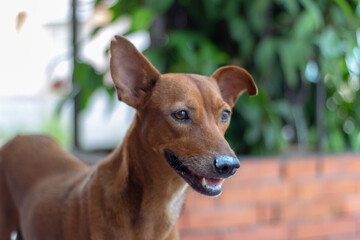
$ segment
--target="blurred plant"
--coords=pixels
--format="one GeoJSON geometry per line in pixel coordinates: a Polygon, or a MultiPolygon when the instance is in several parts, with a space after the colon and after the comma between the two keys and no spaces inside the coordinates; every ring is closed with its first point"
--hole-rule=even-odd
{"type": "MultiPolygon", "coordinates": [[[[324,0],[315,1],[307,0],[229,0],[225,1],[217,0],[144,0],[116,0],[109,9],[112,13],[111,23],[125,15],[131,18],[130,32],[146,30],[151,34],[152,46],[144,53],[161,72],[188,72],[209,75],[218,67],[228,64],[239,65],[247,69],[254,77],[259,87],[259,96],[254,98],[242,97],[235,107],[231,125],[226,135],[229,141],[239,154],[261,154],[282,152],[295,145],[305,150],[342,151],[347,149],[360,150],[360,129],[357,123],[360,119],[359,75],[360,71],[360,7],[357,1],[336,0],[332,1],[324,0]]],[[[82,108],[86,107],[86,102],[96,88],[101,86],[101,80],[105,73],[96,73],[90,64],[83,63],[78,66],[78,79],[82,94],[82,108]]],[[[105,1],[97,0],[95,4],[100,7],[105,1]]]]}

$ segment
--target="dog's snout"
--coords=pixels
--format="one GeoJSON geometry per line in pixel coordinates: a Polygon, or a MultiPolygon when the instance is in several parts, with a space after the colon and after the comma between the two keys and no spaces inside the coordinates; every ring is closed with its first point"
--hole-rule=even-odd
{"type": "Polygon", "coordinates": [[[220,176],[225,178],[230,176],[233,175],[240,166],[239,160],[236,157],[228,155],[221,155],[216,157],[214,162],[215,168],[217,172],[220,176]]]}

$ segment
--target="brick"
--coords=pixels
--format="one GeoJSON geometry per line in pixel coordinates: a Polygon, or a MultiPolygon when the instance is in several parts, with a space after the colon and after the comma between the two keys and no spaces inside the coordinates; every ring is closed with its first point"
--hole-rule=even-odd
{"type": "Polygon", "coordinates": [[[200,194],[194,191],[190,190],[188,193],[185,205],[186,208],[211,208],[215,206],[217,201],[218,201],[218,198],[211,198],[200,194]]]}
{"type": "Polygon", "coordinates": [[[278,158],[271,158],[268,164],[266,159],[242,161],[242,165],[238,173],[224,183],[222,195],[216,198],[207,198],[190,190],[184,212],[180,219],[178,226],[182,240],[233,240],[237,239],[252,240],[274,239],[279,240],[285,239],[300,240],[345,240],[359,239],[360,223],[357,219],[360,215],[360,171],[358,175],[360,157],[358,160],[355,154],[329,155],[322,157],[321,162],[316,162],[316,156],[311,156],[303,160],[298,157],[293,157],[283,165],[281,171],[278,158]]]}
{"type": "Polygon", "coordinates": [[[298,200],[307,200],[322,197],[332,197],[341,194],[352,194],[358,192],[360,185],[360,181],[359,181],[350,177],[343,176],[345,177],[328,178],[324,179],[325,178],[310,178],[304,181],[293,183],[292,190],[292,196],[298,200]]]}
{"type": "Polygon", "coordinates": [[[356,193],[356,194],[349,195],[344,197],[344,209],[347,214],[360,215],[360,193],[356,193]]]}
{"type": "Polygon", "coordinates": [[[351,178],[347,178],[343,177],[345,178],[338,178],[326,180],[324,180],[320,183],[322,184],[319,195],[320,194],[327,196],[329,196],[341,194],[349,194],[357,192],[358,186],[358,182],[351,178]]]}
{"type": "Polygon", "coordinates": [[[319,238],[320,237],[310,238],[306,238],[306,240],[359,240],[359,236],[356,234],[347,234],[343,235],[330,236],[319,238]]]}
{"type": "Polygon", "coordinates": [[[308,179],[305,181],[297,182],[293,184],[292,189],[293,193],[293,197],[298,200],[304,200],[313,199],[319,196],[320,192],[323,187],[321,180],[314,178],[316,179],[308,179]]]}
{"type": "Polygon", "coordinates": [[[256,211],[255,207],[249,207],[245,208],[241,207],[230,207],[222,208],[218,207],[216,208],[211,208],[204,210],[198,210],[194,209],[190,210],[185,209],[184,215],[180,219],[178,225],[179,229],[203,229],[231,227],[245,225],[255,224],[257,220],[256,211]]]}
{"type": "Polygon", "coordinates": [[[181,234],[181,240],[237,240],[241,239],[248,240],[287,240],[289,235],[287,226],[283,224],[279,224],[275,225],[261,225],[253,227],[244,228],[228,229],[227,231],[215,232],[209,232],[185,233],[181,234]]]}
{"type": "Polygon", "coordinates": [[[248,240],[285,240],[289,239],[289,234],[288,227],[284,224],[279,224],[275,225],[260,225],[252,228],[246,229],[240,229],[235,231],[231,234],[224,235],[219,239],[226,240],[237,240],[241,239],[248,240]]]}
{"type": "Polygon", "coordinates": [[[360,157],[359,155],[351,154],[344,154],[342,155],[326,155],[322,157],[322,165],[321,169],[323,174],[326,175],[346,174],[350,173],[351,174],[356,174],[360,173],[360,157]]]}
{"type": "Polygon", "coordinates": [[[239,186],[229,186],[225,185],[223,190],[223,194],[219,198],[219,202],[223,204],[249,204],[262,203],[283,202],[289,199],[291,191],[290,187],[292,186],[287,183],[279,181],[273,182],[265,182],[249,184],[239,184],[239,186]]]}
{"type": "Polygon", "coordinates": [[[182,234],[181,230],[180,232],[180,239],[183,240],[221,240],[220,236],[209,233],[202,233],[186,234],[182,234]]]}
{"type": "Polygon", "coordinates": [[[257,181],[262,180],[275,179],[280,177],[280,163],[278,158],[265,158],[267,159],[262,158],[262,159],[240,160],[241,166],[238,171],[231,179],[233,184],[234,183],[250,181],[257,181]]]}
{"type": "Polygon", "coordinates": [[[310,200],[304,201],[292,201],[288,203],[281,206],[279,211],[280,213],[280,219],[283,221],[289,222],[308,221],[326,219],[330,217],[337,217],[343,213],[343,207],[342,202],[340,198],[321,198],[319,199],[310,200]]]}
{"type": "Polygon", "coordinates": [[[286,163],[284,165],[284,177],[288,178],[289,179],[295,179],[309,177],[314,177],[317,173],[317,165],[318,161],[317,157],[313,156],[315,157],[310,157],[302,158],[300,157],[287,159],[286,163]]]}
{"type": "Polygon", "coordinates": [[[353,219],[336,219],[336,220],[318,223],[312,222],[301,223],[295,226],[292,233],[291,239],[301,240],[304,239],[318,239],[327,237],[331,237],[336,238],[334,237],[350,234],[357,234],[357,222],[353,219]]]}
{"type": "Polygon", "coordinates": [[[265,204],[260,204],[256,206],[257,212],[257,222],[261,222],[270,223],[278,221],[280,216],[280,206],[279,208],[278,204],[271,204],[263,203],[265,204]]]}
{"type": "Polygon", "coordinates": [[[177,223],[177,229],[180,231],[193,228],[192,226],[189,226],[189,223],[190,213],[186,211],[184,211],[181,215],[177,223]]]}
{"type": "MultiPolygon", "coordinates": [[[[342,235],[329,237],[325,240],[359,240],[359,235],[357,234],[345,234],[347,235],[342,235]]],[[[315,240],[320,240],[318,239],[312,239],[315,240]]]]}

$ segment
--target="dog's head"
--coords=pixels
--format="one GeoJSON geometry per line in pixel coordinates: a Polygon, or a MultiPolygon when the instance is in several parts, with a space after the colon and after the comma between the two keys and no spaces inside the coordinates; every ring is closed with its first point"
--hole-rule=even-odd
{"type": "Polygon", "coordinates": [[[232,109],[238,97],[245,91],[250,95],[257,95],[257,87],[251,75],[245,70],[236,66],[226,66],[220,68],[210,77],[193,74],[179,74],[173,73],[161,75],[141,53],[125,38],[116,36],[111,45],[111,73],[119,99],[138,110],[137,115],[138,121],[141,121],[141,133],[144,139],[156,153],[161,153],[163,161],[177,172],[192,188],[200,193],[210,196],[220,195],[223,181],[234,174],[240,165],[238,160],[224,137],[225,132],[229,125],[232,109]]]}

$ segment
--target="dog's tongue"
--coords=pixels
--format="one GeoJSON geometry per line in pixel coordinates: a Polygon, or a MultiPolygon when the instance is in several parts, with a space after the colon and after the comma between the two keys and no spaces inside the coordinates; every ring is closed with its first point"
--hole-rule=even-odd
{"type": "Polygon", "coordinates": [[[223,183],[224,181],[224,179],[208,178],[203,177],[202,181],[202,185],[205,186],[205,185],[212,186],[216,186],[223,183]]]}

